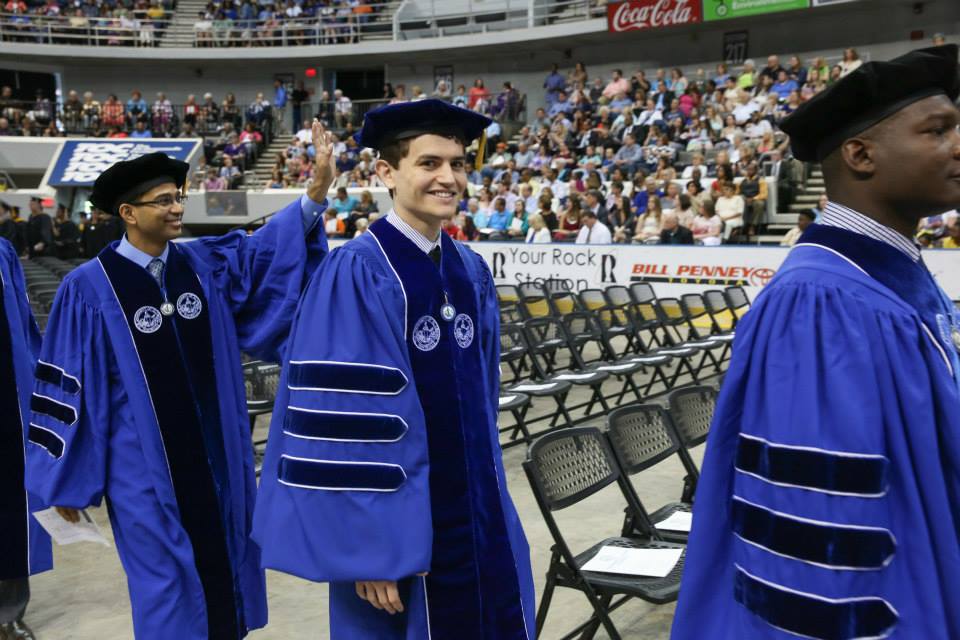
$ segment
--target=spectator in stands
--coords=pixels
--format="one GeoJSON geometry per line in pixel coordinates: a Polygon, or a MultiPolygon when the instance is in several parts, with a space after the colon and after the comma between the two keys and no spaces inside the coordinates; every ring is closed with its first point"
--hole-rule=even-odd
{"type": "Polygon", "coordinates": [[[786,233],[780,244],[782,246],[792,246],[796,244],[803,233],[814,221],[816,217],[812,210],[801,211],[798,217],[797,225],[786,233]]]}
{"type": "Polygon", "coordinates": [[[266,120],[270,117],[270,110],[271,106],[269,101],[265,99],[263,92],[258,92],[254,100],[251,102],[246,111],[246,115],[247,121],[254,123],[256,127],[261,128],[266,120]]]}
{"type": "Polygon", "coordinates": [[[780,61],[778,55],[770,55],[767,59],[767,65],[759,72],[759,76],[769,78],[772,82],[776,82],[781,71],[785,69],[780,65],[780,61]]]}
{"type": "Polygon", "coordinates": [[[737,187],[737,193],[743,197],[746,222],[746,233],[748,237],[755,234],[759,225],[764,221],[768,197],[768,189],[765,179],[759,173],[759,168],[757,162],[753,161],[746,166],[745,175],[737,187]]]}
{"type": "Polygon", "coordinates": [[[638,217],[635,233],[633,237],[633,242],[645,243],[653,241],[658,238],[662,229],[662,219],[663,213],[659,196],[651,195],[648,199],[646,212],[638,217]]]}
{"type": "Polygon", "coordinates": [[[222,175],[218,174],[217,169],[211,167],[207,172],[207,177],[203,184],[204,191],[212,192],[223,191],[228,188],[228,182],[222,175]]]}
{"type": "Polygon", "coordinates": [[[527,215],[524,201],[518,198],[514,203],[513,210],[513,214],[506,229],[506,234],[509,239],[514,240],[524,239],[527,235],[528,225],[527,215]]]}
{"type": "Polygon", "coordinates": [[[844,49],[841,62],[839,63],[840,71],[839,77],[843,77],[863,65],[859,55],[853,47],[844,49]]]}
{"type": "Polygon", "coordinates": [[[331,206],[339,217],[346,218],[360,204],[355,197],[348,195],[347,188],[341,187],[336,190],[336,196],[331,202],[331,206]]]}
{"type": "Polygon", "coordinates": [[[753,88],[756,81],[755,63],[750,59],[744,60],[742,71],[736,81],[737,88],[744,90],[753,88]]]}
{"type": "Polygon", "coordinates": [[[695,217],[691,227],[694,241],[705,246],[715,246],[721,244],[721,238],[723,230],[723,221],[715,214],[714,202],[707,200],[702,203],[700,214],[695,217]]]}
{"type": "Polygon", "coordinates": [[[336,210],[329,208],[324,211],[324,227],[327,237],[332,238],[340,238],[344,237],[346,230],[345,221],[338,216],[336,210]]]}
{"type": "Polygon", "coordinates": [[[476,78],[470,90],[468,96],[468,108],[478,110],[477,107],[478,102],[482,101],[487,104],[489,104],[490,96],[489,91],[485,88],[483,80],[479,78],[476,78]]]}
{"type": "Polygon", "coordinates": [[[100,126],[101,106],[99,102],[94,99],[92,92],[88,91],[84,93],[84,99],[81,108],[82,121],[84,129],[88,131],[94,131],[100,126]]]}
{"type": "Polygon", "coordinates": [[[608,213],[603,197],[599,190],[595,189],[591,189],[586,192],[584,199],[584,212],[589,210],[598,221],[603,223],[605,226],[609,226],[608,213]]]}
{"type": "Polygon", "coordinates": [[[556,102],[560,92],[566,89],[567,81],[560,72],[557,64],[553,64],[551,71],[546,77],[543,84],[545,91],[545,102],[548,109],[556,102]]]}
{"type": "Polygon", "coordinates": [[[744,222],[745,203],[743,197],[736,193],[736,187],[733,182],[722,182],[721,189],[721,196],[715,200],[715,211],[724,223],[724,240],[728,240],[731,236],[739,234],[744,222]]]}
{"type": "Polygon", "coordinates": [[[529,217],[529,227],[524,241],[529,244],[536,243],[549,243],[552,241],[551,234],[542,217],[539,213],[535,213],[529,217]]]}
{"type": "Polygon", "coordinates": [[[353,116],[353,107],[352,102],[348,97],[343,94],[342,90],[338,89],[334,91],[334,116],[336,124],[339,128],[345,128],[347,124],[352,122],[353,116]]]}
{"type": "Polygon", "coordinates": [[[614,69],[611,74],[611,79],[604,88],[602,96],[612,101],[619,94],[628,95],[631,91],[631,87],[629,82],[623,77],[621,69],[614,69]]]}
{"type": "Polygon", "coordinates": [[[797,81],[790,77],[787,70],[781,69],[778,75],[777,82],[773,85],[771,89],[779,98],[782,101],[786,100],[790,93],[799,90],[799,85],[797,81]]]}
{"type": "Polygon", "coordinates": [[[668,211],[663,213],[659,243],[663,245],[692,245],[694,241],[692,233],[689,229],[679,224],[678,216],[676,212],[672,211],[668,211]]]}
{"type": "Polygon", "coordinates": [[[829,200],[827,194],[823,193],[818,199],[817,205],[811,209],[815,216],[814,222],[819,222],[821,216],[826,208],[829,200]]]}
{"type": "Polygon", "coordinates": [[[797,83],[798,86],[802,86],[807,82],[808,72],[807,68],[804,67],[799,57],[795,55],[790,57],[787,69],[788,76],[797,83]]]}
{"type": "Polygon", "coordinates": [[[134,138],[153,138],[152,132],[146,127],[146,122],[141,120],[136,122],[134,129],[129,135],[129,137],[134,138]]]}
{"type": "Polygon", "coordinates": [[[234,189],[238,188],[242,180],[242,171],[234,163],[234,156],[224,154],[222,161],[222,166],[220,167],[219,174],[226,182],[225,189],[234,189]]]}
{"type": "Polygon", "coordinates": [[[20,132],[12,128],[9,121],[6,117],[0,117],[0,136],[16,136],[20,135],[20,132]]]}
{"type": "Polygon", "coordinates": [[[627,134],[624,138],[624,143],[614,155],[614,165],[623,170],[629,174],[633,174],[643,165],[644,151],[637,143],[636,138],[631,134],[627,134]]]}
{"type": "Polygon", "coordinates": [[[588,208],[583,210],[582,215],[582,225],[579,230],[575,240],[576,244],[612,244],[613,241],[611,232],[607,225],[597,219],[596,214],[588,208]]]}
{"type": "Polygon", "coordinates": [[[660,205],[663,210],[675,210],[679,205],[680,190],[679,185],[671,181],[673,179],[664,179],[654,176],[656,181],[664,185],[662,190],[663,194],[660,199],[660,205]]]}

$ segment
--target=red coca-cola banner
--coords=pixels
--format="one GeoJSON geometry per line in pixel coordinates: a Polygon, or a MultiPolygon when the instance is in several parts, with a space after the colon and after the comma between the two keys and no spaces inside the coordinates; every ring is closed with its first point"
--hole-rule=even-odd
{"type": "Polygon", "coordinates": [[[700,0],[633,0],[625,2],[612,2],[607,5],[608,31],[616,33],[635,30],[666,27],[688,24],[698,23],[702,21],[702,4],[700,0]]]}

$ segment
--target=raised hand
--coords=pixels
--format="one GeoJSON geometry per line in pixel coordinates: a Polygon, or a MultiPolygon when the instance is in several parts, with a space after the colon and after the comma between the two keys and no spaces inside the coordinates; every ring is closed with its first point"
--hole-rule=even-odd
{"type": "Polygon", "coordinates": [[[333,149],[332,134],[328,132],[320,121],[315,119],[312,125],[312,140],[315,151],[313,176],[313,180],[308,190],[309,197],[316,202],[323,202],[329,190],[335,179],[335,163],[333,157],[333,149]]]}

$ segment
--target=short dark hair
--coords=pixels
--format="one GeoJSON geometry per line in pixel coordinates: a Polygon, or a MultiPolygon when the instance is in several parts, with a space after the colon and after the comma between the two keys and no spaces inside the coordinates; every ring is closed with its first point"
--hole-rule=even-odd
{"type": "Polygon", "coordinates": [[[816,219],[816,215],[814,211],[810,209],[806,209],[801,211],[798,215],[806,217],[812,221],[816,219]]]}
{"type": "MultiPolygon", "coordinates": [[[[379,158],[384,160],[394,168],[398,168],[401,160],[409,155],[411,141],[416,138],[404,138],[391,141],[381,147],[379,151],[379,158]]],[[[460,137],[454,136],[446,136],[458,141],[466,149],[468,143],[460,137]]]]}

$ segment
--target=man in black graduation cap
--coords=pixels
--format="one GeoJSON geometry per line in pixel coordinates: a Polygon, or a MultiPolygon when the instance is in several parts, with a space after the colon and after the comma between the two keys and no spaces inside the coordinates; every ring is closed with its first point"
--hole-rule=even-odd
{"type": "Polygon", "coordinates": [[[305,291],[291,335],[264,464],[254,526],[265,566],[330,584],[330,627],[333,640],[459,638],[463,640],[534,640],[534,591],[527,542],[506,487],[498,438],[499,337],[497,300],[492,275],[480,256],[440,231],[442,221],[453,217],[467,185],[466,148],[490,123],[486,117],[434,99],[386,106],[367,114],[358,142],[379,152],[376,173],[392,194],[393,209],[358,238],[331,253],[305,291]]]}
{"type": "Polygon", "coordinates": [[[241,351],[268,361],[280,361],[302,289],[328,249],[319,220],[333,176],[331,136],[316,122],[312,132],[316,153],[314,180],[306,194],[278,212],[253,235],[239,230],[219,237],[173,243],[182,234],[187,164],[157,153],[113,165],[96,180],[90,200],[97,208],[120,216],[126,222],[126,235],[65,277],[50,313],[31,401],[29,443],[27,449],[27,488],[70,520],[77,520],[79,510],[108,498],[111,525],[128,582],[137,639],[236,640],[266,623],[266,595],[258,548],[249,538],[256,484],[240,357],[241,351]]]}
{"type": "Polygon", "coordinates": [[[920,219],[960,205],[960,113],[954,103],[960,93],[956,45],[917,50],[893,60],[866,63],[799,108],[782,123],[798,160],[822,163],[829,201],[818,224],[811,224],[738,327],[731,364],[716,409],[699,484],[681,594],[673,629],[674,640],[708,637],[719,640],[809,638],[838,639],[897,637],[947,640],[960,637],[960,385],[960,317],[926,268],[913,238],[920,219]]]}

